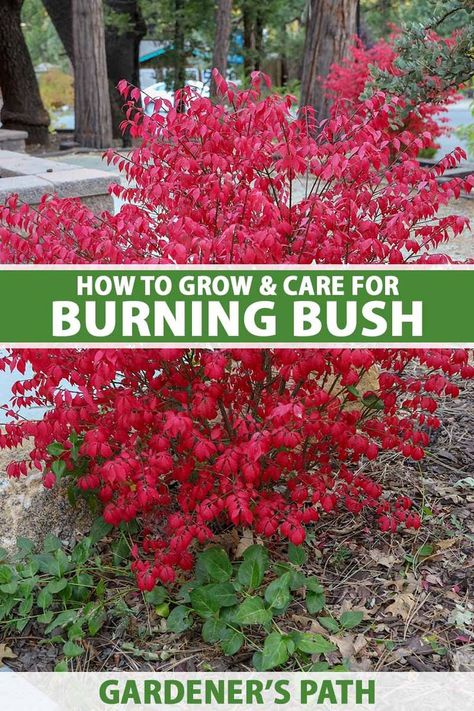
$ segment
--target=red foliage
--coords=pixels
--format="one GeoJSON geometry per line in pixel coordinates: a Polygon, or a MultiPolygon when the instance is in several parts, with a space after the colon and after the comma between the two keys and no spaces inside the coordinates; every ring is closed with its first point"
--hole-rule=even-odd
{"type": "MultiPolygon", "coordinates": [[[[361,103],[360,97],[363,93],[370,76],[370,67],[375,66],[394,75],[403,74],[394,63],[398,56],[393,43],[396,36],[396,31],[388,41],[382,39],[368,49],[357,37],[347,59],[338,64],[334,64],[325,83],[326,89],[334,101],[331,108],[333,117],[341,108],[345,111],[356,110],[361,103]]],[[[432,77],[433,101],[406,105],[401,113],[401,125],[393,128],[397,133],[407,130],[415,135],[427,131],[431,133],[431,140],[426,148],[439,148],[436,139],[449,131],[444,114],[446,110],[446,105],[454,101],[457,94],[454,89],[442,92],[438,88],[439,81],[432,77]]],[[[447,38],[444,40],[449,46],[456,38],[447,38]]]]}
{"type": "MultiPolygon", "coordinates": [[[[465,350],[276,349],[254,350],[62,350],[15,350],[3,358],[2,368],[33,369],[32,377],[16,383],[10,413],[23,405],[45,403],[52,407],[40,422],[15,421],[0,436],[1,447],[13,447],[27,437],[35,438],[31,461],[10,463],[9,474],[17,477],[33,466],[45,472],[45,485],[53,485],[57,474],[69,474],[81,490],[95,493],[104,506],[104,518],[115,525],[138,518],[144,532],[133,552],[139,586],[150,590],[157,580],[172,581],[176,570],[192,567],[192,546],[210,540],[217,524],[251,527],[260,536],[280,535],[298,545],[305,537],[305,527],[326,513],[372,510],[382,530],[395,531],[400,523],[417,529],[421,521],[405,495],[392,502],[369,475],[369,462],[385,449],[419,460],[428,441],[427,428],[437,428],[437,397],[457,395],[451,376],[473,377],[465,350]],[[352,389],[374,365],[379,371],[379,391],[362,401],[352,389]]],[[[436,217],[437,209],[472,186],[457,178],[439,185],[434,178],[460,159],[460,149],[433,170],[422,169],[413,156],[432,141],[429,132],[417,137],[406,130],[395,137],[390,125],[393,109],[380,94],[361,104],[359,112],[338,112],[317,135],[307,129],[307,121],[289,121],[290,99],[261,96],[257,76],[250,91],[238,92],[217,81],[228,102],[220,105],[183,91],[186,113],[170,110],[147,117],[128,102],[126,124],[141,143],[127,158],[110,153],[108,157],[131,180],[128,187],[115,186],[112,191],[127,202],[116,215],[95,216],[76,200],[45,197],[36,211],[13,198],[0,211],[0,260],[4,263],[312,263],[444,262],[446,258],[428,252],[462,230],[466,221],[458,216],[436,217]],[[309,190],[303,200],[293,200],[294,180],[309,175],[309,190]]],[[[131,89],[122,84],[125,98],[131,89]]]]}

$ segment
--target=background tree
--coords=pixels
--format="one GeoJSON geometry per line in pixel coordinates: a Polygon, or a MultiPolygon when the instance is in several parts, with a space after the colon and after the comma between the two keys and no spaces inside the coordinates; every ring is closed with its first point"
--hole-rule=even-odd
{"type": "Polygon", "coordinates": [[[3,99],[3,104],[0,117],[5,129],[20,129],[28,132],[28,142],[46,144],[49,137],[48,129],[50,120],[42,102],[33,65],[21,27],[21,12],[23,0],[1,0],[0,5],[0,87],[3,99]]]}
{"type": "Polygon", "coordinates": [[[112,125],[110,104],[108,92],[107,69],[105,45],[105,36],[102,4],[101,0],[72,0],[72,19],[74,54],[75,85],[75,127],[76,139],[83,147],[104,148],[112,144],[112,125]]]}
{"type": "Polygon", "coordinates": [[[322,80],[328,75],[331,65],[336,62],[340,62],[347,54],[357,27],[357,10],[358,0],[310,0],[308,14],[304,51],[301,90],[301,106],[312,106],[316,111],[318,121],[327,118],[329,110],[329,101],[322,87],[322,80]]]}
{"type": "MultiPolygon", "coordinates": [[[[229,50],[231,26],[232,0],[218,0],[216,8],[216,17],[215,21],[216,25],[212,61],[212,69],[216,68],[224,78],[226,74],[228,54],[229,50]]],[[[215,96],[216,92],[216,86],[213,78],[211,81],[211,96],[215,96]]]]}
{"type": "MultiPolygon", "coordinates": [[[[139,43],[146,33],[146,26],[140,8],[139,0],[108,0],[104,5],[105,13],[105,41],[107,64],[107,71],[114,137],[121,137],[120,124],[123,118],[122,107],[123,102],[117,90],[117,85],[120,80],[126,79],[135,86],[139,86],[139,43]]],[[[124,136],[124,142],[127,146],[131,143],[128,132],[124,136]]]]}

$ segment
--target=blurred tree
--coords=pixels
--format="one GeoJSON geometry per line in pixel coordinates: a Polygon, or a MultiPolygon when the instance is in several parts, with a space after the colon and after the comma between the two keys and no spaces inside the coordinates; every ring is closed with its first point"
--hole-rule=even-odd
{"type": "Polygon", "coordinates": [[[3,99],[3,104],[0,117],[4,127],[8,129],[20,129],[28,132],[28,142],[44,144],[48,143],[49,135],[48,129],[50,121],[49,116],[42,102],[33,65],[21,27],[21,13],[23,0],[1,0],[0,5],[0,87],[3,99]]]}
{"type": "MultiPolygon", "coordinates": [[[[139,86],[139,43],[146,33],[146,26],[140,8],[138,0],[106,0],[104,6],[106,23],[105,28],[105,40],[107,63],[107,70],[114,137],[121,136],[119,125],[123,118],[122,107],[123,101],[116,88],[118,83],[122,79],[126,79],[135,86],[139,86]]],[[[131,145],[130,135],[126,133],[122,138],[125,145],[131,145]]]]}
{"type": "Polygon", "coordinates": [[[341,61],[347,54],[357,27],[357,14],[358,0],[310,0],[309,4],[303,60],[301,92],[301,106],[311,106],[315,109],[318,120],[327,119],[329,107],[329,100],[322,87],[322,81],[327,75],[332,64],[341,61]]]}
{"type": "Polygon", "coordinates": [[[112,144],[112,127],[110,101],[108,91],[103,10],[101,0],[72,0],[72,22],[74,53],[75,125],[76,139],[80,145],[95,148],[106,148],[112,144]]]}
{"type": "MultiPolygon", "coordinates": [[[[227,64],[230,40],[231,26],[232,0],[217,0],[216,11],[214,46],[212,60],[212,69],[217,69],[222,76],[226,77],[227,64]]],[[[211,79],[211,96],[216,96],[216,85],[214,79],[211,79]]]]}
{"type": "MultiPolygon", "coordinates": [[[[134,85],[139,85],[139,47],[140,41],[146,33],[146,27],[140,8],[139,0],[105,0],[104,5],[105,29],[105,40],[107,63],[107,72],[114,138],[122,137],[119,126],[123,116],[121,109],[122,101],[116,87],[120,79],[126,79],[134,85]]],[[[71,61],[74,66],[74,58],[72,28],[72,0],[43,0],[44,5],[71,61]]],[[[130,139],[127,133],[123,138],[124,144],[130,144],[130,139]]]]}

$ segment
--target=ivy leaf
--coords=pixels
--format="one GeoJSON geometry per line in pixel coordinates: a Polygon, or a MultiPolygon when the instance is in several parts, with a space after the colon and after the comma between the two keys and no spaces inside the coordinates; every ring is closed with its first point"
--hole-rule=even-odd
{"type": "Polygon", "coordinates": [[[58,614],[46,628],[45,631],[45,635],[49,635],[54,629],[58,628],[62,628],[76,621],[79,614],[79,610],[65,610],[58,614]]]}
{"type": "Polygon", "coordinates": [[[83,654],[85,650],[83,647],[70,640],[68,640],[63,646],[63,652],[66,657],[70,658],[77,657],[83,654]]]}
{"type": "Polygon", "coordinates": [[[153,606],[157,606],[162,604],[166,600],[168,596],[167,590],[163,586],[157,585],[150,591],[145,593],[145,598],[146,602],[153,606]]]}
{"type": "Polygon", "coordinates": [[[202,628],[202,637],[205,642],[212,644],[220,641],[224,639],[227,628],[225,623],[223,621],[216,618],[210,618],[205,621],[202,628]]]}
{"type": "Polygon", "coordinates": [[[229,583],[223,583],[221,584],[210,584],[198,587],[191,591],[190,595],[192,608],[202,617],[207,617],[211,616],[223,607],[229,607],[236,604],[237,600],[233,586],[229,583]]]}
{"type": "Polygon", "coordinates": [[[363,612],[357,611],[347,611],[342,614],[340,618],[340,622],[341,626],[345,629],[350,629],[355,627],[360,624],[363,618],[363,612]]]}
{"type": "Polygon", "coordinates": [[[231,656],[235,654],[239,651],[242,646],[244,642],[244,637],[242,633],[237,630],[227,628],[224,636],[220,644],[221,648],[223,652],[226,656],[231,656]]]}
{"type": "Polygon", "coordinates": [[[168,630],[176,633],[180,633],[188,629],[192,626],[192,619],[190,615],[191,611],[188,607],[181,605],[174,608],[167,619],[166,624],[168,630]]]}
{"type": "Polygon", "coordinates": [[[319,617],[318,620],[322,626],[326,628],[328,631],[333,632],[338,632],[339,630],[339,625],[338,623],[334,618],[330,617],[319,617]]]}
{"type": "Polygon", "coordinates": [[[337,650],[336,645],[335,645],[326,639],[320,634],[304,633],[296,633],[293,637],[297,648],[301,651],[308,654],[323,654],[332,652],[337,650]]]}
{"type": "Polygon", "coordinates": [[[8,584],[13,580],[15,573],[13,566],[4,565],[0,565],[0,585],[8,584]]]}
{"type": "Polygon", "coordinates": [[[106,622],[106,614],[103,608],[101,606],[100,608],[96,608],[94,612],[89,616],[88,621],[88,629],[91,636],[95,636],[106,622]]]}
{"type": "Polygon", "coordinates": [[[290,577],[290,573],[285,573],[279,578],[278,578],[268,585],[265,591],[265,599],[273,608],[280,609],[287,606],[291,599],[291,595],[289,589],[290,577]]]}
{"type": "Polygon", "coordinates": [[[247,588],[250,589],[255,589],[259,587],[263,581],[265,570],[259,557],[255,557],[243,561],[239,568],[237,576],[239,582],[247,588]]]}
{"type": "Polygon", "coordinates": [[[232,566],[226,552],[221,548],[211,548],[206,550],[199,556],[200,562],[211,580],[218,582],[225,582],[229,580],[232,575],[232,566]]]}
{"type": "Polygon", "coordinates": [[[326,601],[324,593],[319,593],[308,590],[306,594],[305,602],[308,612],[313,615],[321,611],[325,606],[326,601]]]}
{"type": "Polygon", "coordinates": [[[246,598],[240,605],[233,616],[234,621],[238,624],[244,626],[258,624],[262,625],[266,624],[271,620],[272,616],[271,612],[265,608],[262,598],[258,596],[246,598]]]}
{"type": "Polygon", "coordinates": [[[59,579],[53,580],[49,582],[46,589],[52,594],[55,594],[65,589],[68,584],[68,580],[65,578],[61,578],[59,579]]]}
{"type": "Polygon", "coordinates": [[[291,563],[297,566],[301,566],[305,563],[307,559],[307,555],[306,551],[302,545],[297,546],[290,542],[288,546],[288,557],[291,563]]]}
{"type": "Polygon", "coordinates": [[[282,665],[286,662],[289,657],[286,638],[279,632],[275,631],[268,635],[265,640],[260,663],[261,671],[266,671],[282,665]]]}
{"type": "Polygon", "coordinates": [[[268,552],[264,546],[257,544],[253,544],[244,550],[243,557],[244,561],[254,560],[258,560],[265,573],[268,568],[269,564],[269,557],[268,552]]]}

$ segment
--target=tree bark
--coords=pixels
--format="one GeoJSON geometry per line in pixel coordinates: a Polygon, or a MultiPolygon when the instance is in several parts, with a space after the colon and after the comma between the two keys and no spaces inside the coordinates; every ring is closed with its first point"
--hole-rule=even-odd
{"type": "Polygon", "coordinates": [[[34,69],[21,27],[21,11],[23,0],[1,0],[0,5],[0,87],[3,99],[3,105],[0,116],[4,128],[28,131],[28,143],[36,143],[47,144],[49,140],[48,128],[50,121],[49,116],[43,105],[34,69]]]}
{"type": "Polygon", "coordinates": [[[174,68],[173,87],[174,91],[181,89],[185,85],[186,77],[185,34],[185,19],[184,15],[185,5],[185,0],[175,0],[175,16],[174,39],[174,68]]]}
{"type": "MultiPolygon", "coordinates": [[[[212,61],[212,68],[218,70],[221,75],[225,78],[227,69],[227,63],[229,48],[231,28],[231,22],[232,0],[218,0],[216,10],[216,24],[214,45],[212,61]]],[[[216,85],[213,77],[210,89],[211,97],[215,97],[217,93],[216,85]]]]}
{"type": "Polygon", "coordinates": [[[254,9],[251,4],[247,0],[243,5],[242,9],[243,27],[243,43],[244,65],[244,75],[247,79],[249,77],[254,68],[255,50],[255,26],[254,9]]]}
{"type": "Polygon", "coordinates": [[[309,7],[309,15],[307,24],[303,57],[303,66],[301,90],[301,106],[311,106],[315,108],[317,120],[322,120],[328,117],[330,104],[321,82],[326,78],[333,63],[339,62],[347,55],[351,42],[352,36],[356,33],[357,11],[357,0],[310,0],[309,7]]]}
{"type": "Polygon", "coordinates": [[[95,148],[106,148],[112,144],[112,128],[110,102],[108,87],[102,0],[73,0],[73,25],[75,85],[75,132],[77,142],[83,146],[95,148]]]}
{"type": "Polygon", "coordinates": [[[107,0],[108,6],[117,13],[128,15],[129,20],[127,29],[121,33],[114,27],[105,26],[105,38],[110,100],[112,116],[113,134],[115,138],[123,138],[124,145],[131,145],[131,140],[127,131],[122,137],[119,125],[123,119],[123,114],[122,110],[123,100],[116,88],[119,81],[125,79],[135,86],[139,86],[139,45],[141,40],[146,33],[146,26],[142,17],[137,0],[107,0]]]}

